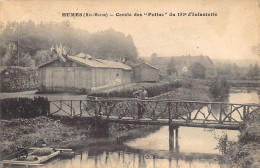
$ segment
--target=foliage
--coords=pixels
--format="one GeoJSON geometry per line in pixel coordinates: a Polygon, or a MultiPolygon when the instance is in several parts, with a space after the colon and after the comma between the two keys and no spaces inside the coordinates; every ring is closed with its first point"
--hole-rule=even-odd
{"type": "Polygon", "coordinates": [[[34,60],[35,58],[35,62],[36,66],[38,66],[52,59],[53,57],[51,51],[52,50],[39,50],[41,51],[37,51],[34,60]]]}
{"type": "Polygon", "coordinates": [[[223,63],[217,62],[219,63],[216,63],[217,72],[218,76],[225,77],[229,79],[239,80],[240,79],[246,75],[245,72],[245,68],[237,65],[236,63],[230,64],[232,63],[228,63],[222,62],[223,63]]]}
{"type": "Polygon", "coordinates": [[[49,108],[49,103],[47,98],[40,97],[36,97],[32,99],[28,98],[12,98],[4,99],[0,100],[1,106],[1,119],[20,118],[30,118],[40,116],[45,116],[48,114],[49,108]]]}
{"type": "Polygon", "coordinates": [[[112,29],[108,29],[108,30],[100,32],[93,34],[90,40],[91,41],[90,46],[90,51],[89,53],[96,58],[115,59],[136,60],[137,58],[137,50],[134,44],[133,39],[131,35],[125,36],[124,34],[117,32],[112,29]]]}
{"type": "MultiPolygon", "coordinates": [[[[73,122],[77,124],[71,124],[72,122],[65,121],[61,120],[56,120],[42,116],[39,117],[26,119],[23,118],[13,119],[9,121],[3,120],[1,121],[0,152],[1,156],[2,156],[13,151],[18,147],[32,147],[41,146],[43,143],[49,146],[53,146],[57,145],[60,147],[64,143],[72,142],[88,136],[88,133],[85,126],[90,124],[86,121],[79,123],[73,122]]],[[[38,154],[43,154],[49,151],[39,151],[38,154]]]]}
{"type": "Polygon", "coordinates": [[[248,78],[251,79],[255,79],[259,78],[259,67],[257,63],[254,65],[254,67],[250,64],[248,72],[248,78]]]}
{"type": "MultiPolygon", "coordinates": [[[[193,101],[197,101],[210,102],[211,100],[208,93],[209,93],[209,87],[201,84],[199,83],[197,83],[192,86],[191,85],[189,81],[178,81],[180,82],[175,82],[176,88],[171,91],[168,92],[154,97],[152,98],[167,99],[180,100],[193,101]]],[[[185,107],[184,109],[184,113],[186,111],[185,107]]]]}
{"type": "Polygon", "coordinates": [[[225,154],[227,150],[228,141],[228,137],[227,134],[223,134],[222,137],[219,138],[217,147],[216,148],[220,150],[222,153],[223,154],[225,154]]]}
{"type": "Polygon", "coordinates": [[[238,142],[230,141],[228,141],[227,136],[228,135],[225,135],[219,139],[219,143],[218,147],[223,153],[226,159],[227,164],[229,162],[231,167],[252,168],[257,167],[259,166],[256,159],[257,159],[256,155],[259,155],[260,149],[260,124],[259,122],[260,116],[259,109],[249,120],[242,130],[240,132],[239,138],[238,142]]]}
{"type": "Polygon", "coordinates": [[[8,68],[2,71],[1,74],[1,91],[9,91],[7,92],[20,91],[36,89],[38,86],[38,73],[36,69],[21,67],[8,67],[8,68]]]}
{"type": "Polygon", "coordinates": [[[218,98],[222,99],[227,97],[229,93],[229,89],[230,87],[228,83],[225,78],[220,79],[216,78],[218,79],[214,79],[211,81],[210,90],[214,98],[218,98]]]}
{"type": "Polygon", "coordinates": [[[134,98],[133,92],[143,89],[147,90],[148,94],[149,97],[153,97],[160,94],[168,92],[174,89],[175,88],[181,87],[183,83],[179,81],[179,82],[170,83],[166,82],[156,83],[140,83],[133,85],[114,90],[107,92],[93,92],[89,95],[91,96],[104,97],[121,97],[134,98]]]}
{"type": "Polygon", "coordinates": [[[14,66],[18,65],[18,49],[19,51],[19,66],[28,66],[28,61],[34,59],[39,66],[43,61],[51,59],[48,50],[53,45],[61,43],[69,49],[69,55],[75,55],[82,52],[93,56],[97,58],[101,58],[106,59],[110,58],[115,59],[120,59],[123,61],[136,62],[138,54],[133,39],[130,35],[125,35],[112,29],[107,30],[90,34],[87,30],[77,29],[72,26],[71,22],[67,21],[64,21],[60,23],[54,23],[52,22],[36,24],[32,21],[25,22],[11,22],[6,24],[2,29],[0,36],[1,41],[0,46],[0,59],[3,59],[2,65],[14,66]]]}
{"type": "Polygon", "coordinates": [[[257,44],[253,46],[252,47],[252,51],[255,55],[260,56],[260,43],[257,44]]]}
{"type": "Polygon", "coordinates": [[[26,67],[30,66],[31,61],[31,57],[28,53],[24,53],[20,48],[19,52],[17,46],[15,43],[9,43],[6,47],[5,53],[2,60],[3,60],[3,64],[7,66],[21,66],[26,67]]]}

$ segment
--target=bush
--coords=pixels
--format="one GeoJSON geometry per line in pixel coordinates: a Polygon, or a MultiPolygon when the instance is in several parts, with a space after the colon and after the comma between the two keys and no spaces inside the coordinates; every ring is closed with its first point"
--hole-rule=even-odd
{"type": "Polygon", "coordinates": [[[227,79],[222,78],[224,79],[216,79],[212,80],[210,87],[210,90],[214,98],[218,98],[222,99],[228,97],[229,91],[230,86],[229,85],[227,81],[225,80],[227,79]]]}
{"type": "Polygon", "coordinates": [[[220,138],[219,141],[217,148],[224,154],[226,162],[231,164],[230,167],[234,167],[249,168],[259,167],[258,162],[257,156],[260,148],[260,124],[259,122],[260,114],[258,109],[257,111],[254,116],[255,117],[251,117],[247,123],[240,132],[239,138],[238,142],[230,141],[229,142],[226,135],[220,138]]]}
{"type": "Polygon", "coordinates": [[[22,91],[36,89],[38,86],[38,74],[37,69],[34,69],[26,67],[8,67],[8,68],[2,71],[1,74],[1,91],[11,92],[18,91],[22,91]]]}
{"type": "Polygon", "coordinates": [[[28,98],[11,98],[0,100],[1,110],[1,119],[20,118],[30,118],[40,116],[47,116],[49,109],[49,102],[47,98],[40,97],[36,97],[32,99],[28,98]]]}

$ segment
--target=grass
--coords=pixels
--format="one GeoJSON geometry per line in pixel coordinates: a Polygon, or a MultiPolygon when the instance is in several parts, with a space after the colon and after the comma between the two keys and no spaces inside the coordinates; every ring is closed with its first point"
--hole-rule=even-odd
{"type": "Polygon", "coordinates": [[[0,152],[2,156],[15,150],[19,147],[29,147],[40,146],[44,143],[48,145],[54,146],[63,143],[74,141],[76,139],[85,138],[89,135],[85,128],[79,128],[62,123],[60,121],[45,117],[35,117],[37,118],[25,119],[14,119],[10,121],[2,120],[1,121],[0,152]]]}

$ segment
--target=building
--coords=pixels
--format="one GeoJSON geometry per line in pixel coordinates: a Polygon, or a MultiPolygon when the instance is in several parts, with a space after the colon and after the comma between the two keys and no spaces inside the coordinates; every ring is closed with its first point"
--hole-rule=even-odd
{"type": "Polygon", "coordinates": [[[159,68],[162,74],[162,75],[166,76],[170,74],[167,73],[172,71],[173,70],[169,70],[170,65],[173,65],[174,69],[175,72],[176,70],[176,76],[180,77],[184,77],[203,78],[201,79],[208,78],[213,78],[217,76],[217,70],[212,60],[207,56],[193,56],[187,55],[189,56],[181,56],[163,57],[153,56],[150,60],[146,60],[146,61],[151,63],[150,64],[159,68]]]}
{"type": "Polygon", "coordinates": [[[157,68],[151,65],[146,63],[143,63],[138,65],[134,67],[133,68],[134,80],[137,82],[155,82],[159,81],[160,77],[160,70],[157,68]]]}
{"type": "Polygon", "coordinates": [[[59,57],[56,58],[39,66],[39,92],[71,92],[86,93],[92,90],[131,82],[132,74],[132,68],[120,62],[96,59],[89,55],[83,54],[85,53],[81,53],[75,56],[68,56],[62,59],[59,57]]]}
{"type": "Polygon", "coordinates": [[[205,79],[206,73],[206,69],[201,63],[197,62],[196,62],[192,64],[191,65],[189,68],[189,75],[194,78],[197,79],[205,79]]]}

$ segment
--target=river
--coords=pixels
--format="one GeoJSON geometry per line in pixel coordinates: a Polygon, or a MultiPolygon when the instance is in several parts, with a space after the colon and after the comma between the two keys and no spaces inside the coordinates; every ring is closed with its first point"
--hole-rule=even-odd
{"type": "MultiPolygon", "coordinates": [[[[218,143],[218,138],[227,133],[229,140],[237,140],[239,132],[234,130],[206,129],[201,128],[181,127],[178,128],[178,141],[175,140],[173,145],[175,149],[171,150],[169,139],[169,130],[168,126],[162,126],[159,130],[152,132],[147,136],[135,139],[122,143],[117,143],[97,144],[77,152],[77,153],[73,158],[67,159],[62,159],[58,158],[46,164],[46,168],[54,167],[61,168],[82,167],[86,168],[91,167],[99,168],[104,167],[110,167],[149,168],[161,167],[184,168],[199,168],[203,167],[212,168],[223,168],[227,166],[221,161],[221,154],[216,147],[218,143]]],[[[255,90],[251,92],[235,93],[230,93],[228,103],[260,103],[259,96],[255,90]]]]}

